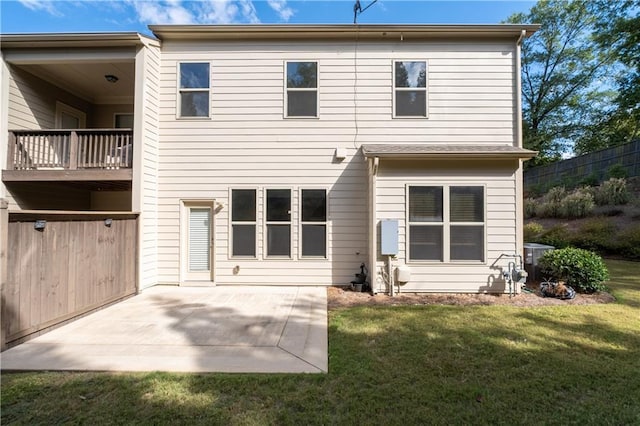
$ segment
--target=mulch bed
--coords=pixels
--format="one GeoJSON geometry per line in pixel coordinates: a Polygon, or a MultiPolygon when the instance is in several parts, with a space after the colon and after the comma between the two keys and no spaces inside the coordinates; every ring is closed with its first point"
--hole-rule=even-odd
{"type": "Polygon", "coordinates": [[[370,306],[377,305],[397,306],[404,305],[508,305],[522,307],[559,305],[581,305],[610,303],[615,301],[614,297],[605,291],[592,294],[577,294],[575,298],[570,300],[564,300],[542,296],[537,285],[532,285],[534,292],[530,293],[526,292],[511,297],[507,294],[468,294],[446,293],[400,293],[393,297],[381,293],[374,296],[370,293],[356,292],[344,287],[329,287],[327,291],[329,309],[366,305],[370,306]]]}

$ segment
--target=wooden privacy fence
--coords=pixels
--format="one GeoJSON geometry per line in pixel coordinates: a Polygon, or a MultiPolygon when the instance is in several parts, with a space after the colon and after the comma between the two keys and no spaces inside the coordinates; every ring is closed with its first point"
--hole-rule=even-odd
{"type": "Polygon", "coordinates": [[[6,253],[2,279],[2,347],[57,324],[125,297],[136,293],[137,215],[132,213],[96,212],[49,212],[30,211],[5,214],[0,234],[6,253]]]}
{"type": "Polygon", "coordinates": [[[602,150],[543,166],[534,167],[524,172],[524,182],[527,187],[538,184],[546,184],[559,183],[568,178],[580,180],[593,174],[601,181],[605,179],[610,167],[619,164],[625,169],[629,177],[640,176],[640,138],[633,142],[602,150]]]}
{"type": "Polygon", "coordinates": [[[13,130],[9,132],[9,147],[7,168],[11,170],[54,169],[67,169],[71,170],[92,168],[107,169],[132,168],[132,146],[133,134],[131,130],[123,129],[77,129],[75,130],[13,130]]]}

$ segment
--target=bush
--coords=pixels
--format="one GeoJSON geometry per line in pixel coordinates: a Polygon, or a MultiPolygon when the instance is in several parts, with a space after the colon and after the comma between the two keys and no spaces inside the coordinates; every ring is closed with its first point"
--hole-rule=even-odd
{"type": "Polygon", "coordinates": [[[628,177],[628,173],[626,169],[619,163],[613,165],[609,168],[607,172],[607,176],[610,178],[626,178],[628,177]]]}
{"type": "Polygon", "coordinates": [[[587,176],[583,178],[580,182],[581,185],[585,186],[594,187],[599,185],[599,179],[597,173],[594,172],[587,176]]]}
{"type": "Polygon", "coordinates": [[[536,206],[537,204],[535,199],[531,198],[526,198],[524,201],[524,217],[528,219],[529,218],[535,217],[536,211],[536,206]]]}
{"type": "Polygon", "coordinates": [[[605,218],[594,218],[582,224],[577,232],[572,239],[573,244],[581,248],[594,251],[601,253],[614,253],[618,250],[617,229],[616,224],[605,218]]]}
{"type": "Polygon", "coordinates": [[[595,202],[599,205],[620,205],[628,203],[630,199],[630,194],[627,188],[626,180],[622,178],[611,178],[603,183],[595,189],[595,202]]]}
{"type": "Polygon", "coordinates": [[[545,274],[559,280],[566,280],[567,285],[572,286],[577,292],[590,293],[606,290],[604,283],[609,278],[607,269],[601,257],[594,253],[586,250],[569,247],[563,249],[546,251],[539,261],[539,265],[544,276],[545,274]]]}
{"type": "Polygon", "coordinates": [[[536,222],[531,222],[524,225],[523,230],[524,228],[524,241],[527,242],[536,242],[536,241],[544,231],[544,227],[540,224],[536,222]]]}
{"type": "Polygon", "coordinates": [[[541,243],[552,246],[556,248],[561,248],[568,247],[572,243],[571,234],[565,225],[556,225],[543,232],[539,239],[541,243]]]}
{"type": "Polygon", "coordinates": [[[637,225],[627,229],[619,235],[618,241],[620,254],[629,259],[636,260],[640,260],[640,225],[637,225]]]}
{"type": "Polygon", "coordinates": [[[535,216],[542,218],[548,218],[559,217],[560,213],[560,206],[561,202],[566,195],[566,189],[562,186],[558,186],[550,189],[538,202],[535,208],[535,216]]]}
{"type": "Polygon", "coordinates": [[[573,218],[580,218],[588,216],[593,210],[595,206],[593,195],[585,188],[579,188],[567,195],[559,202],[559,217],[572,219],[573,218]]]}

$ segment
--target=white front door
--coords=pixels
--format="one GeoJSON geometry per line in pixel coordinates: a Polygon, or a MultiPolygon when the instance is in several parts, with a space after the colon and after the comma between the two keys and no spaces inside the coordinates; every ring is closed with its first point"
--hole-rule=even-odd
{"type": "Polygon", "coordinates": [[[183,202],[181,230],[181,258],[182,262],[181,275],[181,285],[211,285],[213,281],[213,201],[193,201],[191,202],[183,202]]]}

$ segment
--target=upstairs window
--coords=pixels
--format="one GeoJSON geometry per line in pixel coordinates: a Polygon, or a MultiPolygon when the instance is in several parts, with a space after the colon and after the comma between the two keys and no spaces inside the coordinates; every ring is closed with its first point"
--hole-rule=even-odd
{"type": "Polygon", "coordinates": [[[286,97],[285,108],[287,117],[318,117],[318,62],[286,62],[286,97]]]}
{"type": "Polygon", "coordinates": [[[427,65],[426,61],[394,61],[394,117],[427,117],[427,65]]]}
{"type": "Polygon", "coordinates": [[[202,117],[209,117],[210,101],[210,63],[179,63],[179,116],[183,118],[202,117]]]}

